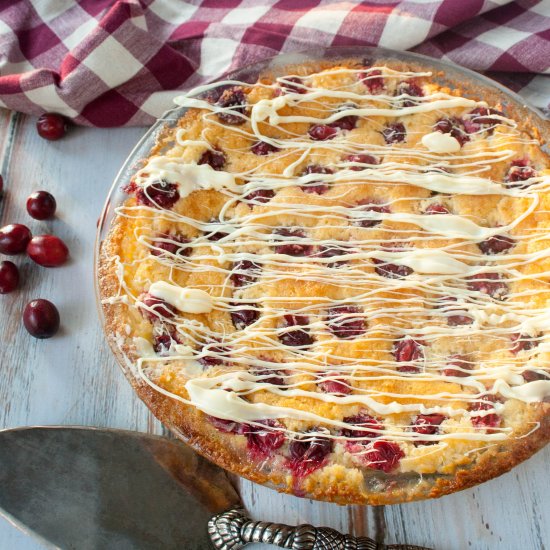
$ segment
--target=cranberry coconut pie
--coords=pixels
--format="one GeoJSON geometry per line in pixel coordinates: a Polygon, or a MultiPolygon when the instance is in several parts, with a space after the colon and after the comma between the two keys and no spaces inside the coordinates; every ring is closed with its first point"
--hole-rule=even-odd
{"type": "Polygon", "coordinates": [[[550,169],[541,148],[543,127],[527,110],[499,103],[501,95],[467,84],[458,85],[422,66],[381,60],[371,63],[340,60],[286,68],[286,76],[265,74],[253,85],[231,80],[197,89],[177,101],[189,109],[174,126],[164,129],[154,150],[137,168],[101,250],[99,280],[108,333],[139,395],[159,418],[203,454],[229,470],[282,491],[342,503],[384,504],[443,495],[481,482],[506,471],[538,450],[549,439],[550,353],[549,273],[550,169]]]}

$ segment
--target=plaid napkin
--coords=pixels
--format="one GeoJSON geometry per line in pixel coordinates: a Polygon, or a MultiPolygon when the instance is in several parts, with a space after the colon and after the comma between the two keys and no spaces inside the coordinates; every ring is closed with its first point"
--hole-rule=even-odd
{"type": "Polygon", "coordinates": [[[535,105],[544,109],[550,109],[550,0],[425,0],[356,2],[332,0],[124,0],[57,0],[43,1],[20,0],[0,3],[0,106],[37,115],[47,110],[62,113],[80,124],[98,126],[149,125],[167,109],[178,92],[218,77],[226,71],[275,54],[333,45],[378,45],[399,50],[411,50],[485,72],[516,90],[535,105]]]}

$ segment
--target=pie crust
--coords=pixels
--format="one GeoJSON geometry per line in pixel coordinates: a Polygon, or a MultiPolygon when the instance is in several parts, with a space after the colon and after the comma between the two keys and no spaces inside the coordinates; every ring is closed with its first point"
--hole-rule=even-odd
{"type": "Polygon", "coordinates": [[[147,158],[137,166],[99,253],[98,280],[107,337],[133,387],[157,418],[207,458],[232,472],[284,492],[344,504],[390,504],[450,494],[502,474],[540,449],[549,440],[550,353],[549,278],[550,168],[543,146],[548,124],[495,89],[473,81],[458,81],[425,64],[381,58],[373,60],[344,59],[309,62],[262,74],[256,84],[224,82],[187,94],[180,102],[189,108],[175,124],[167,124],[147,158]]]}

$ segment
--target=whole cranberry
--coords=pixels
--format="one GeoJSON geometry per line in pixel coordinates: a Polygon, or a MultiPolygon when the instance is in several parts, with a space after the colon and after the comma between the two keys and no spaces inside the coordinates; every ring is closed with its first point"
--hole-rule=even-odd
{"type": "Polygon", "coordinates": [[[66,245],[59,237],[52,235],[39,235],[32,238],[27,247],[27,254],[36,263],[44,267],[58,267],[65,263],[69,255],[69,251],[66,245]]]}
{"type": "Polygon", "coordinates": [[[283,81],[279,82],[279,84],[284,93],[293,93],[302,94],[307,93],[307,89],[303,82],[301,78],[296,76],[290,76],[288,77],[284,77],[283,81]]]}
{"type": "Polygon", "coordinates": [[[269,143],[263,141],[259,141],[254,144],[251,148],[252,153],[258,156],[265,156],[271,153],[278,152],[279,148],[269,143]]]}
{"type": "Polygon", "coordinates": [[[366,446],[362,457],[367,467],[388,473],[398,467],[400,460],[406,455],[404,453],[397,443],[377,439],[379,440],[372,441],[366,446]]]}
{"type": "Polygon", "coordinates": [[[212,167],[214,170],[219,171],[223,169],[226,162],[226,158],[223,152],[216,150],[209,150],[204,151],[199,159],[198,164],[201,165],[206,164],[212,167]]]}
{"type": "Polygon", "coordinates": [[[329,140],[335,137],[338,131],[337,129],[325,124],[319,124],[311,127],[308,131],[308,133],[311,139],[317,141],[324,141],[329,140]]]}
{"type": "Polygon", "coordinates": [[[390,144],[404,142],[406,139],[407,134],[405,126],[399,122],[393,122],[395,123],[388,124],[381,132],[384,139],[387,144],[390,144]]]}
{"type": "Polygon", "coordinates": [[[314,340],[312,336],[310,335],[308,326],[309,324],[309,319],[306,315],[285,314],[283,320],[282,329],[279,335],[279,339],[285,346],[302,347],[310,346],[314,340]]]}
{"type": "Polygon", "coordinates": [[[246,119],[245,117],[247,100],[246,96],[242,88],[236,86],[234,87],[225,89],[215,104],[224,109],[224,110],[217,113],[218,118],[223,122],[230,125],[240,125],[244,123],[246,119]]]}
{"type": "Polygon", "coordinates": [[[52,218],[54,216],[56,209],[56,201],[53,195],[46,191],[38,191],[31,194],[27,199],[26,206],[27,211],[32,218],[39,220],[44,220],[52,218]]]}
{"type": "Polygon", "coordinates": [[[349,438],[359,439],[364,441],[380,437],[382,434],[381,432],[384,428],[381,420],[365,413],[359,413],[359,414],[343,418],[343,422],[348,424],[353,427],[342,429],[342,435],[349,438]]]}
{"type": "Polygon", "coordinates": [[[259,458],[265,458],[269,456],[283,445],[285,441],[284,426],[276,420],[269,419],[265,420],[257,421],[257,425],[250,425],[245,428],[244,434],[247,439],[247,448],[253,455],[259,458]]]}
{"type": "Polygon", "coordinates": [[[26,248],[32,237],[30,230],[25,225],[19,224],[10,224],[0,228],[0,253],[7,255],[14,255],[23,252],[26,248]]]}
{"type": "Polygon", "coordinates": [[[16,265],[9,261],[2,261],[0,264],[0,294],[6,294],[11,292],[15,290],[19,283],[19,273],[18,269],[16,265]]]}
{"type": "Polygon", "coordinates": [[[57,113],[45,113],[38,118],[36,125],[38,134],[43,138],[47,140],[54,141],[59,139],[64,136],[68,128],[67,120],[61,115],[57,113]]]}
{"type": "Polygon", "coordinates": [[[138,298],[145,307],[139,307],[140,312],[144,317],[152,322],[160,320],[164,318],[168,319],[174,317],[177,312],[173,306],[164,300],[156,297],[149,293],[145,293],[138,298]]]}
{"type": "Polygon", "coordinates": [[[60,325],[60,318],[59,313],[55,305],[50,301],[43,299],[37,299],[28,303],[25,308],[23,314],[23,322],[26,329],[30,334],[36,338],[43,339],[50,338],[56,334],[60,325]]]}
{"type": "Polygon", "coordinates": [[[154,207],[160,209],[171,209],[180,198],[178,187],[176,184],[166,182],[161,180],[136,190],[136,199],[138,204],[150,207],[154,207]]]}

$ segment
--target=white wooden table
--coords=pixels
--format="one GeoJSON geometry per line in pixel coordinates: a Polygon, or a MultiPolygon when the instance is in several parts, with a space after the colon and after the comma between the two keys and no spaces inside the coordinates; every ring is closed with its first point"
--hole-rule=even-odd
{"type": "MultiPolygon", "coordinates": [[[[27,223],[34,232],[54,232],[67,241],[72,257],[70,265],[55,269],[40,268],[21,256],[15,260],[22,268],[23,288],[18,292],[0,297],[0,428],[27,425],[91,425],[162,433],[162,427],[134,395],[104,343],[96,310],[93,283],[93,249],[97,219],[116,172],[144,130],[140,128],[106,130],[75,128],[60,142],[46,142],[36,135],[34,118],[0,110],[0,169],[5,181],[5,198],[0,204],[0,225],[15,222],[27,223]],[[59,306],[63,329],[55,338],[44,341],[32,339],[21,325],[21,312],[27,301],[38,297],[50,299],[59,306]],[[53,222],[35,222],[25,212],[26,196],[38,189],[50,190],[58,200],[58,216],[53,222]]],[[[366,534],[386,543],[408,542],[446,550],[481,549],[539,550],[550,545],[550,446],[527,462],[505,475],[482,486],[437,500],[390,507],[343,507],[285,496],[245,481],[241,481],[241,492],[245,504],[255,518],[291,523],[302,522],[326,525],[355,534],[366,534]]],[[[0,550],[35,550],[43,547],[0,518],[0,550]]]]}

